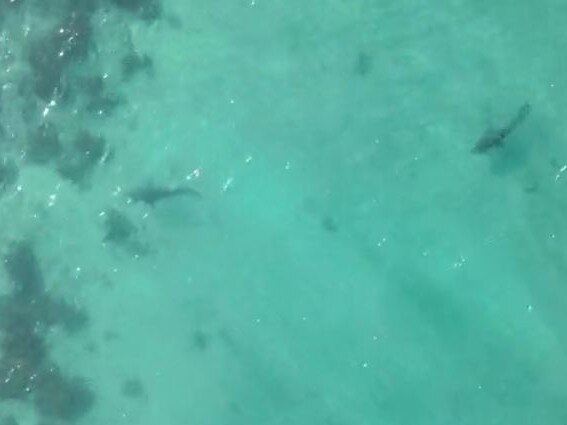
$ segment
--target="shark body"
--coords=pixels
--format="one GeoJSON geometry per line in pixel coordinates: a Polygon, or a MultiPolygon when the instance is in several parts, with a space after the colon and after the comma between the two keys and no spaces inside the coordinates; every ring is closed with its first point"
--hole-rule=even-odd
{"type": "Polygon", "coordinates": [[[525,120],[531,111],[531,107],[529,103],[526,103],[520,107],[515,115],[506,126],[497,129],[491,128],[487,129],[476,143],[470,152],[475,153],[483,153],[495,147],[503,147],[505,139],[525,120]]]}
{"type": "Polygon", "coordinates": [[[174,187],[172,188],[149,185],[135,189],[127,193],[127,195],[133,202],[141,202],[152,206],[161,201],[172,198],[183,196],[190,196],[198,198],[201,198],[201,193],[196,190],[186,186],[174,187]]]}

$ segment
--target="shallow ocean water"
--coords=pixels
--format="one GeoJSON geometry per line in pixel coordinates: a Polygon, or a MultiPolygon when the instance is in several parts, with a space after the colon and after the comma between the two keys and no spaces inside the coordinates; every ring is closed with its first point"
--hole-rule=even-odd
{"type": "Polygon", "coordinates": [[[434,6],[424,1],[197,1],[109,0],[53,1],[16,0],[0,2],[0,248],[4,266],[0,274],[0,424],[295,424],[349,425],[354,424],[564,424],[567,420],[567,253],[565,245],[567,142],[562,117],[567,108],[563,30],[567,6],[560,2],[443,0],[434,6]],[[506,137],[504,145],[476,155],[470,151],[486,129],[505,127],[525,102],[531,104],[531,114],[506,137]]]}

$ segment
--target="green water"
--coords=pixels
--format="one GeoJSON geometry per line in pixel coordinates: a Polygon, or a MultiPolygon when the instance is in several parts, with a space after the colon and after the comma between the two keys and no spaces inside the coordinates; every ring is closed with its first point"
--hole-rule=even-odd
{"type": "MultiPolygon", "coordinates": [[[[61,299],[88,316],[88,324],[72,336],[40,315],[49,360],[38,363],[38,377],[53,363],[67,376],[79,376],[93,394],[93,403],[71,419],[42,411],[32,382],[28,395],[0,398],[0,423],[36,424],[235,425],[386,425],[567,424],[567,262],[566,187],[567,141],[563,116],[567,110],[566,3],[558,1],[388,0],[284,0],[169,0],[158,19],[145,19],[113,4],[145,2],[104,2],[88,12],[95,46],[61,72],[72,87],[84,88],[80,75],[104,75],[106,91],[119,105],[109,113],[85,108],[81,95],[50,104],[26,88],[36,80],[28,62],[30,44],[70,9],[65,3],[0,2],[1,62],[0,153],[18,166],[18,178],[3,185],[0,206],[0,249],[9,261],[13,241],[27,241],[33,248],[49,297],[61,299]],[[40,165],[25,159],[31,131],[46,121],[56,125],[64,150],[82,128],[105,139],[105,153],[78,183],[61,172],[69,152],[40,165]],[[529,117],[506,138],[504,146],[478,155],[470,151],[486,129],[505,126],[525,101],[533,107],[529,117]],[[129,190],[149,184],[167,188],[191,187],[202,196],[173,196],[150,205],[128,199],[129,190]],[[121,77],[122,57],[131,50],[151,58],[152,66],[127,79],[121,77]],[[109,237],[108,217],[114,210],[128,223],[128,237],[109,237]]],[[[0,295],[12,304],[13,277],[1,270],[0,295]]],[[[17,362],[0,369],[2,380],[17,362]]],[[[60,405],[80,403],[63,397],[60,405]]]]}

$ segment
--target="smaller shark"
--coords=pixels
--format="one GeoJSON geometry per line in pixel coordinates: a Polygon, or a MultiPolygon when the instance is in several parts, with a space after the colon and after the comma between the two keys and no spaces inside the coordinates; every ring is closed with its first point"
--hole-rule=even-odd
{"type": "Polygon", "coordinates": [[[185,196],[191,196],[196,198],[200,198],[202,197],[201,193],[196,190],[186,186],[168,187],[164,187],[148,185],[130,191],[126,193],[129,199],[135,202],[142,202],[153,207],[157,202],[174,197],[185,196]]]}
{"type": "Polygon", "coordinates": [[[505,127],[497,129],[491,128],[487,129],[471,150],[472,153],[483,153],[494,147],[503,147],[505,138],[521,124],[528,116],[531,110],[531,105],[528,103],[524,103],[518,110],[516,114],[510,122],[505,127]]]}

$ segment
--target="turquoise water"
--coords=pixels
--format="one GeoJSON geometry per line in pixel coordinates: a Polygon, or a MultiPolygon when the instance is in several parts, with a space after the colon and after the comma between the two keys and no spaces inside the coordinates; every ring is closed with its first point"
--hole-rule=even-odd
{"type": "Polygon", "coordinates": [[[562,118],[567,109],[565,2],[443,0],[433,4],[419,0],[289,1],[57,0],[3,0],[0,4],[0,248],[0,424],[292,425],[567,424],[567,255],[565,237],[567,141],[562,118]],[[487,129],[504,129],[526,101],[532,112],[505,139],[503,145],[475,155],[471,150],[487,129]]]}

